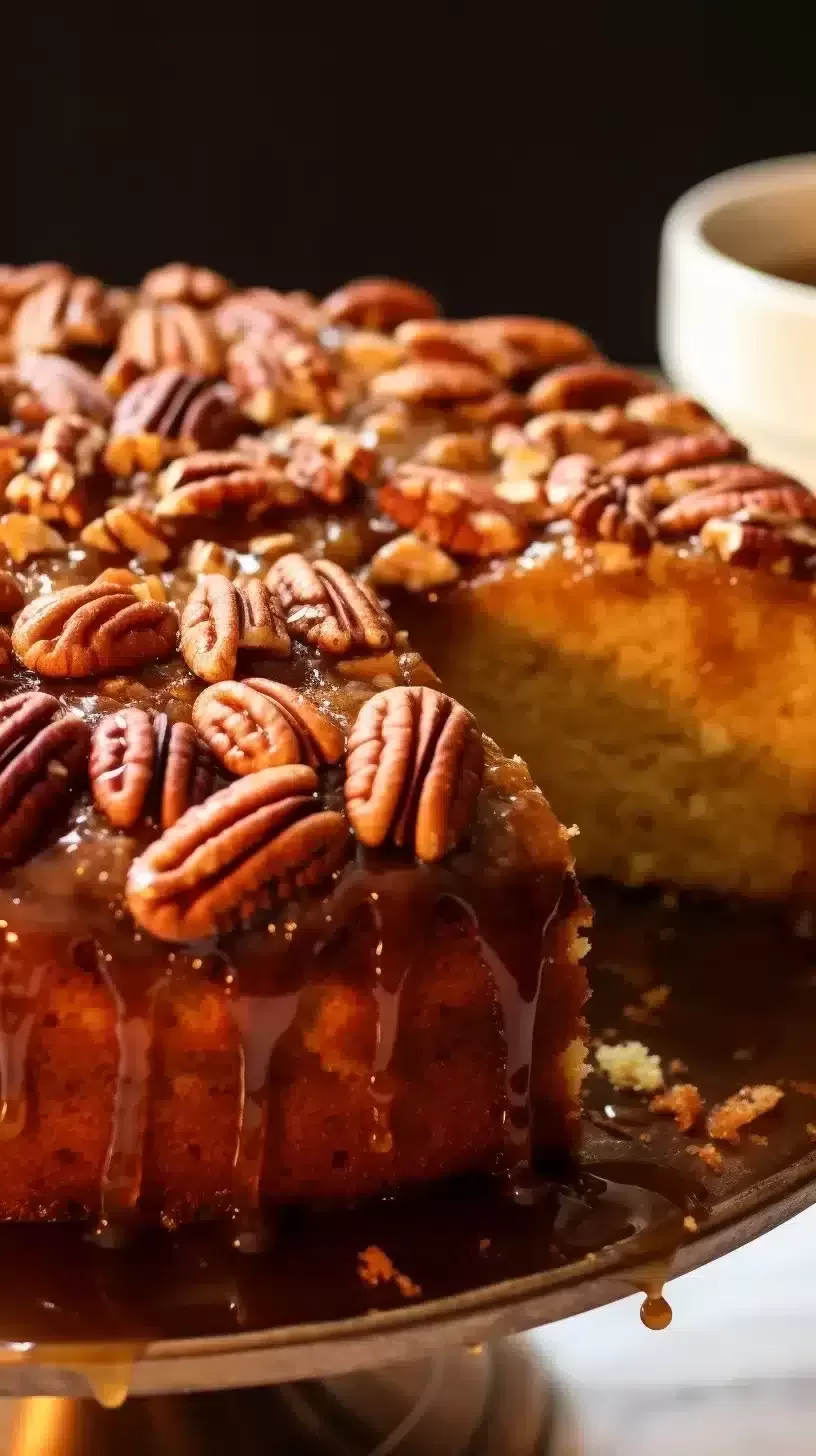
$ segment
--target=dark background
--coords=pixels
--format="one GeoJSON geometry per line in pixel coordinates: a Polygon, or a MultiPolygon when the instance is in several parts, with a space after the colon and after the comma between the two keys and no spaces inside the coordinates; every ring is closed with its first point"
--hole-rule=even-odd
{"type": "Polygon", "coordinates": [[[436,7],[223,5],[215,12],[145,6],[130,10],[36,6],[8,17],[3,50],[5,159],[0,252],[8,262],[55,256],[113,281],[134,282],[151,264],[177,257],[209,262],[237,280],[324,291],[356,273],[383,272],[416,278],[437,293],[451,314],[525,311],[566,316],[584,325],[613,354],[636,362],[652,359],[656,265],[660,220],[675,197],[700,178],[734,164],[816,147],[814,68],[806,4],[763,6],[761,30],[750,21],[748,7],[722,3],[620,10],[616,5],[494,3],[484,9],[440,1],[436,7]]]}

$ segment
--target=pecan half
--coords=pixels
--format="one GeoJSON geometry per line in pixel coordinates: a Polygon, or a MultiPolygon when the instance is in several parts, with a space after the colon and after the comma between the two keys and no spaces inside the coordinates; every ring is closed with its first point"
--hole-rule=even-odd
{"type": "Polygon", "coordinates": [[[413,284],[389,277],[370,277],[351,281],[327,296],[322,302],[321,309],[328,321],[334,325],[346,324],[354,327],[388,332],[404,321],[437,317],[440,311],[438,303],[429,292],[413,284]]]}
{"type": "Polygon", "coordinates": [[[130,829],[146,816],[152,818],[165,829],[176,823],[191,806],[203,802],[211,793],[214,780],[214,767],[211,757],[191,725],[180,721],[170,725],[164,713],[152,718],[144,709],[129,707],[101,719],[93,731],[89,768],[92,796],[97,807],[116,828],[130,829]]]}
{"type": "Polygon", "coordinates": [[[536,412],[567,409],[596,410],[608,405],[626,405],[630,399],[640,394],[654,393],[654,379],[635,370],[600,361],[570,364],[553,370],[542,376],[531,388],[527,397],[531,408],[536,412]]]}
{"type": "Polygon", "coordinates": [[[347,752],[345,793],[347,813],[358,840],[370,847],[377,847],[389,840],[398,847],[410,847],[423,863],[442,859],[462,840],[470,825],[483,778],[484,756],[481,734],[472,715],[446,695],[428,687],[398,687],[377,694],[363,705],[350,735],[347,752]]]}
{"type": "Polygon", "coordinates": [[[24,595],[16,579],[9,572],[0,570],[0,616],[11,616],[21,609],[25,600],[24,595]]]}
{"type": "Polygon", "coordinates": [[[58,355],[25,353],[16,362],[14,371],[20,387],[11,405],[11,415],[27,424],[37,425],[45,422],[50,414],[78,415],[102,425],[108,425],[112,416],[112,404],[95,375],[72,360],[58,355]]]}
{"type": "Polygon", "coordinates": [[[148,272],[142,280],[140,290],[144,296],[155,302],[164,303],[180,303],[201,309],[208,309],[216,306],[232,293],[232,286],[226,278],[211,269],[182,262],[164,264],[148,272]]]}
{"type": "Polygon", "coordinates": [[[282,293],[269,288],[254,288],[235,293],[215,309],[213,316],[213,322],[220,337],[228,343],[234,343],[251,334],[274,331],[280,327],[286,327],[301,333],[317,333],[321,321],[317,312],[317,300],[305,292],[282,293]]]}
{"type": "Polygon", "coordinates": [[[255,578],[236,584],[220,573],[201,576],[182,612],[180,646],[182,655],[190,670],[206,682],[214,683],[234,677],[239,649],[263,651],[272,656],[289,657],[291,644],[279,601],[264,583],[255,578]]]}
{"type": "Polygon", "coordinates": [[[485,365],[461,360],[424,359],[408,362],[373,379],[369,390],[374,397],[402,401],[412,405],[443,406],[462,402],[486,400],[496,395],[500,383],[494,372],[485,365]]]}
{"type": "Polygon", "coordinates": [[[75,347],[90,346],[102,347],[113,342],[119,327],[118,314],[109,306],[105,286],[92,277],[75,277],[68,275],[54,278],[29,294],[21,304],[15,316],[12,327],[13,342],[17,353],[55,353],[66,352],[75,347]]]}
{"type": "Polygon", "coordinates": [[[240,434],[244,424],[230,386],[167,367],[139,380],[131,386],[118,402],[113,419],[112,434],[106,452],[106,462],[114,474],[130,475],[137,469],[155,470],[166,457],[180,453],[173,442],[178,442],[182,449],[202,448],[218,450],[230,446],[240,434]]]}
{"type": "Polygon", "coordinates": [[[126,365],[130,364],[147,375],[166,367],[173,367],[188,373],[211,377],[220,374],[223,363],[223,346],[209,317],[183,302],[141,303],[130,313],[122,327],[114,361],[106,371],[106,377],[115,380],[117,369],[124,370],[123,378],[127,375],[126,365]]]}
{"type": "Polygon", "coordinates": [[[315,340],[291,328],[270,326],[270,331],[252,333],[229,350],[227,365],[228,378],[244,413],[259,424],[269,426],[296,414],[313,414],[321,418],[332,418],[342,413],[346,401],[336,363],[315,340]]]}
{"type": "Polygon", "coordinates": [[[408,462],[392,472],[377,494],[378,505],[398,524],[425,537],[433,544],[457,554],[483,557],[512,554],[526,543],[528,531],[520,510],[517,514],[510,502],[496,497],[495,481],[491,478],[408,462]]]}
{"type": "Polygon", "coordinates": [[[434,338],[453,337],[470,347],[503,380],[522,381],[545,370],[597,356],[591,339],[571,325],[554,320],[534,317],[509,316],[479,318],[465,321],[437,320],[409,322],[397,329],[396,340],[415,354],[434,338]]]}
{"type": "Polygon", "coordinates": [[[571,506],[569,516],[578,532],[594,539],[622,542],[637,554],[649,551],[654,535],[650,512],[641,488],[613,480],[587,490],[571,506]]]}
{"type": "Polygon", "coordinates": [[[96,583],[88,586],[71,587],[38,598],[26,606],[17,618],[12,635],[14,652],[27,668],[49,677],[88,677],[158,661],[168,657],[175,649],[178,624],[176,612],[164,603],[138,600],[132,592],[107,583],[96,583]]]}
{"type": "Polygon", "coordinates": [[[257,463],[243,453],[206,451],[175,461],[162,472],[158,484],[161,498],[157,506],[158,516],[212,516],[230,509],[245,509],[247,519],[252,522],[271,509],[290,509],[303,503],[303,493],[289,480],[278,465],[257,463]]]}
{"type": "Polygon", "coordinates": [[[350,575],[336,563],[324,560],[309,562],[301,555],[294,553],[282,557],[273,565],[266,579],[267,585],[280,597],[289,630],[294,637],[329,655],[346,657],[353,651],[382,652],[392,645],[394,634],[393,623],[373,590],[350,575]]]}
{"type": "Polygon", "coordinates": [[[606,473],[633,483],[679,470],[684,470],[722,461],[740,461],[747,455],[747,448],[717,425],[697,433],[672,436],[629,450],[618,456],[607,468],[606,473]]]}
{"type": "Polygon", "coordinates": [[[0,702],[0,862],[18,864],[64,814],[71,796],[84,777],[88,753],[89,729],[82,719],[74,717],[55,718],[59,710],[59,702],[50,695],[38,692],[25,692],[0,702]]]}
{"type": "Polygon", "coordinates": [[[344,737],[338,726],[300,694],[286,685],[262,678],[252,678],[242,682],[221,682],[204,690],[196,700],[193,709],[193,721],[201,736],[228,771],[240,776],[283,764],[307,763],[313,766],[338,762],[344,751],[344,737]]]}
{"type": "Polygon", "coordinates": [[[0,302],[17,307],[28,295],[55,280],[63,280],[71,277],[70,269],[58,262],[49,261],[25,265],[0,265],[0,302]]]}
{"type": "Polygon", "coordinates": [[[259,772],[214,794],[202,805],[192,808],[132,863],[126,886],[126,899],[134,919],[151,934],[168,941],[196,940],[227,930],[249,918],[255,910],[270,903],[271,893],[283,899],[326,878],[346,853],[348,830],[344,816],[321,808],[315,794],[319,783],[312,769],[295,765],[259,772]]]}
{"type": "Polygon", "coordinates": [[[816,522],[816,497],[804,486],[779,472],[757,466],[725,466],[706,477],[711,482],[680,496],[658,513],[654,522],[659,534],[668,537],[694,535],[709,519],[733,517],[736,513],[793,522],[816,522]]]}
{"type": "Polygon", "coordinates": [[[138,505],[113,506],[88,524],[81,533],[80,540],[105,554],[135,557],[141,560],[158,563],[164,563],[170,557],[170,548],[161,523],[152,512],[138,505]]]}

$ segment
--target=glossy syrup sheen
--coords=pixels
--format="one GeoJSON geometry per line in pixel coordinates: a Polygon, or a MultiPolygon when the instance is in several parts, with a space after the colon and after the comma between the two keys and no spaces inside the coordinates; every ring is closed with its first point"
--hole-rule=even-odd
{"type": "Polygon", "coordinates": [[[588,1107],[599,1119],[586,1122],[581,1162],[515,1182],[515,1197],[479,1178],[455,1181],[412,1198],[380,1200],[345,1209],[291,1209],[282,1216],[271,1248],[247,1260],[215,1229],[196,1225],[164,1235],[146,1230],[126,1249],[100,1249],[69,1226],[10,1226],[0,1231],[0,1332],[6,1341],[31,1341],[36,1349],[74,1340],[143,1343],[159,1338],[217,1335],[359,1316],[372,1309],[406,1308],[412,1304],[389,1282],[373,1288],[358,1278],[360,1252],[375,1244],[422,1290],[417,1299],[435,1299],[529,1275],[558,1282],[570,1269],[587,1281],[612,1259],[647,1296],[643,1319],[651,1326],[664,1327],[667,1315],[660,1287],[678,1245],[697,1236],[682,1222],[691,1216],[699,1231],[814,1169],[816,1153],[809,1131],[816,1105],[800,1083],[813,1068],[811,1027],[816,1006],[816,958],[812,946],[772,913],[698,902],[667,910],[656,896],[623,896],[593,887],[598,914],[593,967],[593,1026],[642,1038],[665,1059],[682,1058],[709,1104],[749,1081],[782,1079],[785,1100],[734,1149],[723,1146],[724,1172],[715,1175],[688,1153],[706,1134],[681,1135],[669,1119],[653,1117],[637,1094],[615,1093],[601,1077],[590,1078],[588,1107]],[[663,1013],[648,1027],[627,1020],[623,1009],[652,984],[671,984],[672,994],[663,1013]]]}

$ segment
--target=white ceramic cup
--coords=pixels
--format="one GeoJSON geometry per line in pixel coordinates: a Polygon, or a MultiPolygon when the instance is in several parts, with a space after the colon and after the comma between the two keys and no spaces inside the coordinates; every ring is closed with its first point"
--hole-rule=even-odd
{"type": "Polygon", "coordinates": [[[663,370],[674,386],[697,397],[735,434],[746,441],[757,459],[787,471],[816,488],[816,287],[781,279],[758,270],[769,264],[781,267],[816,258],[816,154],[749,165],[708,180],[683,196],[667,215],[662,236],[659,299],[659,345],[663,370]]]}

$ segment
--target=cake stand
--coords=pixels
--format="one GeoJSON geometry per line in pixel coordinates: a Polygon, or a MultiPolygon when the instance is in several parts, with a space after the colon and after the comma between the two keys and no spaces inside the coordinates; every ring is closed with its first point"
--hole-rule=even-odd
{"type": "Polygon", "coordinates": [[[613,1091],[604,1077],[590,1079],[581,1167],[541,1182],[521,1205],[463,1186],[420,1200],[297,1219],[268,1254],[242,1257],[203,1229],[149,1240],[137,1254],[82,1246],[70,1229],[5,1229],[0,1240],[0,1393],[15,1396],[69,1396],[74,1401],[6,1403],[13,1452],[134,1450],[222,1451],[230,1429],[241,1452],[270,1449],[272,1431],[286,1451],[526,1451],[555,1449],[561,1410],[529,1342],[518,1333],[642,1290],[644,1321],[658,1329],[670,1319],[662,1283],[750,1240],[816,1201],[816,1078],[811,1033],[816,1020],[816,952],[806,916],[797,923],[761,909],[618,892],[596,885],[591,1016],[594,1037],[641,1040],[713,1104],[748,1083],[779,1083],[785,1095],[777,1107],[723,1150],[721,1170],[694,1154],[707,1140],[649,1112],[643,1096],[613,1091]],[[367,1285],[359,1277],[358,1254],[376,1244],[410,1283],[367,1285]],[[153,1397],[112,1414],[81,1402],[90,1395],[113,1407],[128,1393],[153,1397]],[[208,1392],[191,1401],[170,1398],[191,1391],[208,1392]]]}

